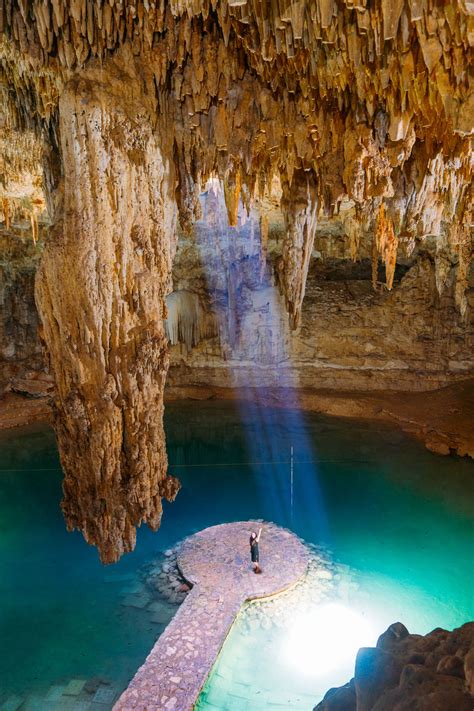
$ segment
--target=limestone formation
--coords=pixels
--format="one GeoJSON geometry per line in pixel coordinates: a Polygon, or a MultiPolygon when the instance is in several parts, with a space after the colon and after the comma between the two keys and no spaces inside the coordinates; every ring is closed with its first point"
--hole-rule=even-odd
{"type": "Polygon", "coordinates": [[[33,245],[29,232],[29,224],[23,224],[24,229],[17,228],[6,231],[0,230],[0,398],[4,391],[11,388],[12,380],[25,379],[30,371],[39,374],[43,369],[43,361],[38,332],[39,321],[34,300],[34,280],[40,253],[38,248],[33,245]]]}
{"type": "MultiPolygon", "coordinates": [[[[473,42],[473,4],[465,0],[359,0],[174,0],[158,3],[141,0],[3,0],[0,4],[0,132],[16,146],[29,139],[41,143],[45,201],[54,226],[46,247],[37,289],[45,341],[57,387],[56,428],[66,478],[64,508],[70,525],[83,528],[87,539],[99,545],[104,560],[113,560],[133,546],[134,527],[143,521],[158,526],[164,489],[172,497],[175,486],[165,486],[166,462],[161,421],[163,385],[167,367],[164,300],[169,290],[177,217],[186,232],[199,215],[199,194],[212,176],[223,185],[229,225],[236,225],[240,200],[247,208],[271,194],[275,181],[281,186],[279,203],[285,227],[279,282],[293,328],[298,328],[317,221],[337,214],[344,200],[353,202],[353,216],[347,232],[356,258],[361,230],[372,229],[374,276],[380,256],[386,264],[386,288],[392,288],[397,255],[411,252],[417,244],[434,234],[438,246],[437,283],[443,289],[446,259],[456,263],[456,302],[465,321],[468,317],[467,291],[472,250],[471,142],[474,99],[469,52],[473,42]]],[[[24,146],[17,151],[19,164],[7,160],[1,189],[4,223],[10,224],[14,172],[36,171],[37,157],[24,146]]],[[[36,203],[30,202],[32,236],[36,240],[36,203]]]]}
{"type": "MultiPolygon", "coordinates": [[[[373,231],[359,233],[359,260],[351,261],[352,246],[347,237],[348,225],[355,223],[353,209],[343,210],[337,219],[319,221],[316,227],[306,283],[305,299],[298,329],[290,331],[279,289],[283,276],[288,279],[298,273],[282,267],[285,244],[281,238],[286,224],[270,213],[271,221],[268,232],[260,231],[258,210],[252,211],[249,218],[241,208],[238,227],[216,226],[217,205],[209,206],[216,198],[208,192],[202,199],[203,218],[197,222],[192,235],[180,235],[173,267],[174,292],[169,296],[173,326],[170,330],[170,367],[167,384],[176,390],[198,386],[205,388],[289,387],[294,388],[361,391],[432,390],[474,375],[474,332],[472,318],[464,320],[455,305],[457,260],[445,256],[443,291],[438,295],[435,274],[440,253],[434,240],[427,240],[407,258],[399,259],[391,292],[381,286],[387,275],[382,264],[375,274],[376,292],[371,287],[371,256],[373,231]]],[[[467,292],[468,314],[472,314],[474,292],[467,292]]],[[[221,194],[221,211],[226,208],[221,194]]],[[[295,250],[293,264],[299,259],[295,250]]]]}
{"type": "Polygon", "coordinates": [[[57,189],[63,193],[62,217],[47,240],[37,284],[37,298],[56,387],[56,429],[65,476],[63,508],[69,528],[82,528],[87,541],[98,545],[103,562],[112,562],[135,545],[135,527],[145,522],[156,530],[161,520],[161,498],[174,499],[178,486],[175,480],[166,477],[167,464],[162,423],[164,383],[168,364],[167,343],[164,330],[165,296],[169,289],[175,230],[175,211],[168,188],[174,177],[168,158],[170,147],[153,133],[147,108],[136,93],[129,106],[120,98],[126,91],[121,77],[116,84],[102,84],[98,76],[88,81],[84,78],[70,84],[60,99],[63,181],[57,189]]]}
{"type": "Polygon", "coordinates": [[[470,622],[451,632],[438,628],[425,636],[410,634],[402,623],[394,623],[379,638],[375,648],[363,648],[358,651],[354,678],[344,686],[329,690],[322,701],[315,707],[314,711],[376,711],[412,709],[431,711],[470,711],[474,697],[473,673],[474,651],[474,623],[470,622]]]}
{"type": "Polygon", "coordinates": [[[41,163],[41,145],[31,130],[23,133],[0,127],[0,211],[5,230],[9,231],[13,224],[26,219],[30,224],[32,241],[36,244],[39,234],[39,228],[38,223],[41,218],[44,222],[46,208],[42,186],[41,163]]]}
{"type": "Polygon", "coordinates": [[[281,281],[292,328],[295,329],[299,325],[308,272],[316,231],[317,199],[315,186],[312,186],[309,178],[304,172],[294,176],[291,186],[285,180],[282,200],[281,202],[286,224],[286,233],[282,258],[280,265],[281,281]]]}

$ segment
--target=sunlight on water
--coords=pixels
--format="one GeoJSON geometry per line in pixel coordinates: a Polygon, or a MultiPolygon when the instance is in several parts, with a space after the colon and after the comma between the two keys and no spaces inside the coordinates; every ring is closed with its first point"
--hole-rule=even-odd
{"type": "Polygon", "coordinates": [[[366,574],[337,564],[332,565],[333,583],[324,595],[325,601],[319,602],[321,595],[319,581],[314,579],[302,589],[288,592],[282,601],[249,604],[240,613],[206,684],[197,707],[201,711],[233,711],[250,711],[277,710],[283,706],[300,711],[311,709],[331,687],[343,685],[353,676],[355,658],[359,647],[374,646],[379,635],[393,622],[403,620],[411,632],[425,633],[437,626],[452,628],[472,618],[473,609],[461,610],[443,603],[415,586],[403,585],[382,576],[366,574]]]}
{"type": "Polygon", "coordinates": [[[288,633],[279,646],[278,654],[284,664],[302,674],[321,677],[326,681],[327,677],[337,669],[351,665],[359,648],[376,643],[377,634],[373,625],[362,615],[339,603],[332,602],[317,606],[309,613],[296,611],[288,633]]]}

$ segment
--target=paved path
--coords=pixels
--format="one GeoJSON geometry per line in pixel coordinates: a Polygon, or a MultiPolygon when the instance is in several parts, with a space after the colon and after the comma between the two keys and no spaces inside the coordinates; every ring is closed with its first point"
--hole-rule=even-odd
{"type": "Polygon", "coordinates": [[[178,565],[184,577],[193,584],[193,588],[137,673],[114,707],[114,711],[189,711],[194,705],[239,610],[245,601],[274,595],[294,585],[306,572],[308,557],[307,549],[295,535],[273,524],[247,521],[220,525],[205,529],[184,541],[178,555],[178,565]],[[261,575],[254,574],[250,561],[249,544],[250,530],[257,530],[263,528],[260,544],[260,563],[263,571],[261,575]]]}

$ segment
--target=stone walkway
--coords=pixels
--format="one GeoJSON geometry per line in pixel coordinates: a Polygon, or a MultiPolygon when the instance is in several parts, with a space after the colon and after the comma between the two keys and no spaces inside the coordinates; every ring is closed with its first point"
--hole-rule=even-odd
{"type": "Polygon", "coordinates": [[[309,557],[307,549],[294,534],[273,524],[247,521],[220,525],[203,530],[183,542],[178,555],[178,565],[185,579],[193,584],[193,588],[137,673],[114,707],[114,711],[190,711],[195,703],[239,610],[245,601],[272,596],[296,584],[306,571],[309,557]],[[260,563],[263,571],[261,575],[254,574],[250,563],[249,542],[250,530],[263,529],[260,544],[260,563]]]}

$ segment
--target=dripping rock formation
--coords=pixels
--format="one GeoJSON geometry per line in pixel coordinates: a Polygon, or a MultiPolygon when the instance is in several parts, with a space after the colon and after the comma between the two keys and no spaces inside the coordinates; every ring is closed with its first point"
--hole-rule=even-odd
{"type": "Polygon", "coordinates": [[[240,352],[260,359],[255,385],[270,377],[275,362],[313,362],[302,385],[365,387],[370,373],[383,373],[377,387],[394,387],[395,381],[414,388],[415,373],[426,375],[428,389],[469,374],[470,277],[472,258],[472,144],[474,93],[472,80],[473,6],[466,0],[317,0],[210,0],[132,1],[3,0],[0,4],[0,194],[4,229],[10,234],[20,220],[30,221],[32,242],[41,241],[42,222],[48,226],[36,281],[36,298],[48,368],[55,381],[54,420],[65,477],[63,508],[69,527],[81,529],[107,563],[134,547],[136,527],[145,522],[154,528],[160,524],[162,496],[172,499],[180,485],[168,475],[162,419],[164,386],[168,368],[168,339],[198,348],[218,333],[220,343],[211,345],[211,369],[240,352]],[[192,239],[194,224],[204,219],[215,233],[214,252],[224,258],[225,290],[213,288],[208,264],[201,263],[200,288],[180,277],[173,287],[173,263],[179,226],[183,239],[192,239]],[[337,230],[342,254],[360,262],[364,279],[353,278],[359,266],[336,265],[338,288],[319,286],[333,267],[321,224],[337,230]],[[255,214],[258,247],[239,260],[239,245],[224,245],[226,230],[239,230],[243,211],[255,214]],[[246,308],[258,318],[257,339],[247,331],[246,308]],[[316,320],[323,326],[315,344],[311,342],[316,320]],[[276,225],[280,235],[278,251],[272,248],[276,225]],[[217,209],[221,194],[225,212],[217,209]]]}
{"type": "Polygon", "coordinates": [[[155,137],[136,93],[131,107],[124,102],[126,90],[122,79],[104,86],[96,75],[70,83],[60,98],[60,130],[63,167],[62,186],[62,219],[58,220],[46,242],[37,281],[36,295],[56,389],[55,427],[65,473],[63,509],[69,528],[80,528],[89,542],[98,544],[103,562],[111,562],[134,548],[136,529],[143,521],[155,530],[161,522],[161,496],[173,500],[179,486],[174,478],[164,476],[167,466],[162,422],[164,385],[168,362],[167,345],[163,324],[164,296],[169,287],[175,229],[175,211],[168,188],[174,177],[164,148],[155,137]]]}

